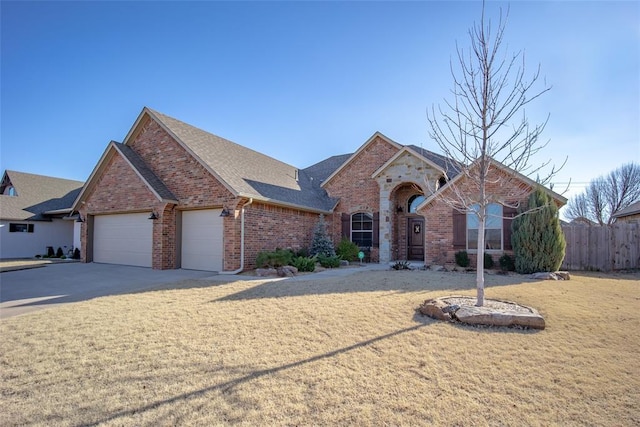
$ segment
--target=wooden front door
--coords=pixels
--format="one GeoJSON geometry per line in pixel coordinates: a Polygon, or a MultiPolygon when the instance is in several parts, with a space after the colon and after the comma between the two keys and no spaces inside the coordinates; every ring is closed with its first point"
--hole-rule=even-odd
{"type": "Polygon", "coordinates": [[[424,259],[424,218],[408,218],[407,243],[407,254],[408,260],[423,261],[424,259]]]}

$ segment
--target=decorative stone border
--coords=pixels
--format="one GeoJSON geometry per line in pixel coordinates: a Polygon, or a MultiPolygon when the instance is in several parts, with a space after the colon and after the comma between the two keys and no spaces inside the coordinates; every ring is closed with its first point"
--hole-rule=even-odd
{"type": "Polygon", "coordinates": [[[476,298],[463,296],[450,296],[427,300],[416,310],[422,314],[439,320],[464,323],[474,325],[501,326],[512,327],[517,326],[541,330],[545,328],[545,320],[535,309],[520,305],[514,302],[486,299],[483,307],[476,307],[476,298]]]}

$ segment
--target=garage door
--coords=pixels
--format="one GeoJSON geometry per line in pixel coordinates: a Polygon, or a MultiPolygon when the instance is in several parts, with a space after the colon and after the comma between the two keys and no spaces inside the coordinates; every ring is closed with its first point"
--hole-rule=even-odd
{"type": "Polygon", "coordinates": [[[222,271],[223,247],[223,219],[220,215],[221,209],[209,209],[207,210],[184,211],[182,214],[182,242],[181,258],[182,268],[187,269],[214,271],[222,271]]]}
{"type": "Polygon", "coordinates": [[[94,243],[93,256],[94,262],[148,267],[152,267],[152,243],[153,221],[148,219],[150,213],[138,213],[134,214],[102,215],[94,217],[94,243]]]}

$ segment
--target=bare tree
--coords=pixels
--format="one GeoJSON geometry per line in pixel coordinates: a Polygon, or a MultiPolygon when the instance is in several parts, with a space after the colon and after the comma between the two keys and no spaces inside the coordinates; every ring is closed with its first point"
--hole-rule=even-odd
{"type": "Polygon", "coordinates": [[[640,165],[632,162],[621,166],[605,176],[601,176],[591,181],[584,192],[570,199],[564,215],[571,220],[583,218],[601,225],[610,224],[614,221],[613,215],[640,199],[640,165]]]}
{"type": "MultiPolygon", "coordinates": [[[[459,211],[477,215],[478,222],[477,261],[477,306],[484,305],[484,278],[485,224],[489,214],[486,208],[492,203],[499,203],[506,206],[524,198],[530,193],[532,187],[519,184],[513,171],[529,176],[540,173],[549,165],[550,161],[535,166],[531,165],[531,158],[549,143],[538,141],[549,117],[542,123],[531,127],[523,108],[551,89],[540,79],[540,67],[527,79],[525,75],[525,55],[521,51],[511,54],[503,53],[502,48],[506,19],[501,10],[497,27],[494,33],[490,20],[485,20],[485,6],[483,1],[481,20],[469,30],[471,45],[468,52],[456,45],[458,68],[451,60],[451,73],[453,78],[452,101],[445,100],[445,106],[432,107],[428,114],[431,135],[450,162],[448,171],[455,171],[460,175],[437,192],[431,188],[440,199],[459,211]],[[498,196],[487,190],[488,186],[498,185],[505,189],[511,189],[509,194],[498,196]]],[[[536,180],[543,186],[558,172],[553,166],[543,179],[539,175],[536,180]]]]}

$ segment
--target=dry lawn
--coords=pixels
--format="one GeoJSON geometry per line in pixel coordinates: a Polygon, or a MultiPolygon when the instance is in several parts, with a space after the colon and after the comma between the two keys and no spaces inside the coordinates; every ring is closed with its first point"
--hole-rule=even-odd
{"type": "Polygon", "coordinates": [[[174,289],[100,298],[3,320],[0,324],[0,425],[270,425],[440,425],[459,426],[640,425],[640,274],[575,274],[569,282],[533,282],[518,276],[487,276],[487,298],[507,299],[538,308],[548,323],[544,331],[470,327],[438,322],[415,314],[414,309],[427,298],[453,294],[474,295],[474,274],[417,271],[359,272],[336,280],[209,283],[204,281],[184,282],[174,289]]]}

